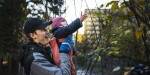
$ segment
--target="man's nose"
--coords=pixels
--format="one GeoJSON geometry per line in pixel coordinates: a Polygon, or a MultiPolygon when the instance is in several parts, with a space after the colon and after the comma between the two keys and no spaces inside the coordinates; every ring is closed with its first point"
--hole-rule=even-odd
{"type": "Polygon", "coordinates": [[[53,34],[48,32],[47,31],[46,35],[48,38],[52,38],[53,36],[53,34]]]}

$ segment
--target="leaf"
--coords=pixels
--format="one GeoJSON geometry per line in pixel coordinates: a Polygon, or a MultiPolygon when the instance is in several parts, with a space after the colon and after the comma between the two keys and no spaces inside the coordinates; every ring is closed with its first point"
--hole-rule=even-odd
{"type": "Polygon", "coordinates": [[[118,3],[118,1],[112,1],[108,3],[107,3],[106,7],[111,6],[109,5],[113,5],[111,7],[112,11],[114,11],[119,8],[118,3]]]}
{"type": "Polygon", "coordinates": [[[112,11],[114,11],[118,9],[119,9],[118,2],[114,2],[114,4],[113,2],[111,7],[112,11]]]}
{"type": "Polygon", "coordinates": [[[115,2],[113,1],[109,2],[106,4],[106,7],[111,6],[109,5],[113,5],[111,4],[115,2]]]}
{"type": "Polygon", "coordinates": [[[102,5],[101,3],[100,8],[104,7],[103,3],[102,5]]]}
{"type": "Polygon", "coordinates": [[[135,34],[137,40],[139,40],[142,36],[143,32],[141,31],[136,31],[135,34]]]}
{"type": "Polygon", "coordinates": [[[123,33],[126,35],[130,33],[132,31],[128,30],[127,30],[123,33]]]}
{"type": "Polygon", "coordinates": [[[100,12],[95,12],[94,15],[100,17],[102,16],[102,13],[100,12]]]}
{"type": "Polygon", "coordinates": [[[115,44],[119,43],[117,42],[119,41],[113,41],[110,43],[115,44]]]}
{"type": "Polygon", "coordinates": [[[98,61],[101,61],[102,57],[100,56],[98,56],[98,61]]]}

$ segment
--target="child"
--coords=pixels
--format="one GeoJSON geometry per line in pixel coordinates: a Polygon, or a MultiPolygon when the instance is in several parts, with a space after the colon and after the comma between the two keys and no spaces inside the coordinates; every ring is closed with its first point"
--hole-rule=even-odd
{"type": "MultiPolygon", "coordinates": [[[[59,48],[59,52],[61,53],[65,53],[68,54],[68,58],[64,59],[66,60],[69,60],[70,62],[71,68],[70,69],[71,75],[76,75],[76,73],[75,66],[72,60],[73,49],[74,50],[75,49],[74,46],[74,42],[72,37],[73,35],[73,34],[69,32],[71,31],[66,31],[64,34],[64,35],[68,33],[69,33],[71,34],[64,37],[66,38],[61,38],[61,40],[59,39],[57,43],[58,43],[59,48]]],[[[70,28],[68,27],[74,25],[79,25],[77,24],[82,25],[82,21],[84,20],[80,20],[82,19],[82,15],[80,19],[79,20],[79,18],[75,20],[70,24],[67,24],[66,18],[65,20],[63,17],[58,17],[53,19],[52,22],[52,31],[53,33],[59,31],[59,29],[68,28],[66,27],[70,28]]],[[[64,60],[60,58],[61,62],[62,61],[64,60]]],[[[76,28],[76,26],[72,27],[75,28],[76,28]]],[[[61,55],[60,57],[62,57],[61,55]]]]}
{"type": "MultiPolygon", "coordinates": [[[[61,45],[59,45],[60,51],[61,52],[69,53],[71,51],[69,50],[74,50],[74,43],[73,38],[73,34],[68,35],[66,38],[65,37],[61,43],[61,45]]],[[[53,32],[58,29],[63,27],[68,26],[67,21],[62,17],[58,17],[54,19],[53,18],[52,28],[52,32],[53,32]]]]}

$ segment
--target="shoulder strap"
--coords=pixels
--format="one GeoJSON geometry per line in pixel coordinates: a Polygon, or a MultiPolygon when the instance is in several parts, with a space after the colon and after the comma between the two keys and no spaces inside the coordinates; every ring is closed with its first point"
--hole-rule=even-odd
{"type": "Polygon", "coordinates": [[[54,36],[49,42],[51,49],[52,58],[53,58],[55,64],[58,66],[60,65],[60,58],[59,49],[56,38],[54,36]]]}

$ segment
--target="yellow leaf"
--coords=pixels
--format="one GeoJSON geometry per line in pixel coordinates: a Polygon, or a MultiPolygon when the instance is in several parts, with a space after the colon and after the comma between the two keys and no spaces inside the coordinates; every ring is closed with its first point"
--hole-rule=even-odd
{"type": "Polygon", "coordinates": [[[135,34],[137,40],[139,40],[142,36],[143,32],[141,31],[136,31],[135,34]]]}
{"type": "Polygon", "coordinates": [[[82,34],[78,34],[77,36],[77,40],[79,43],[83,43],[81,42],[85,41],[85,36],[82,34]]]}
{"type": "Polygon", "coordinates": [[[113,10],[111,11],[117,11],[115,10],[119,9],[118,3],[116,2],[115,1],[112,5],[111,9],[113,10]]]}

